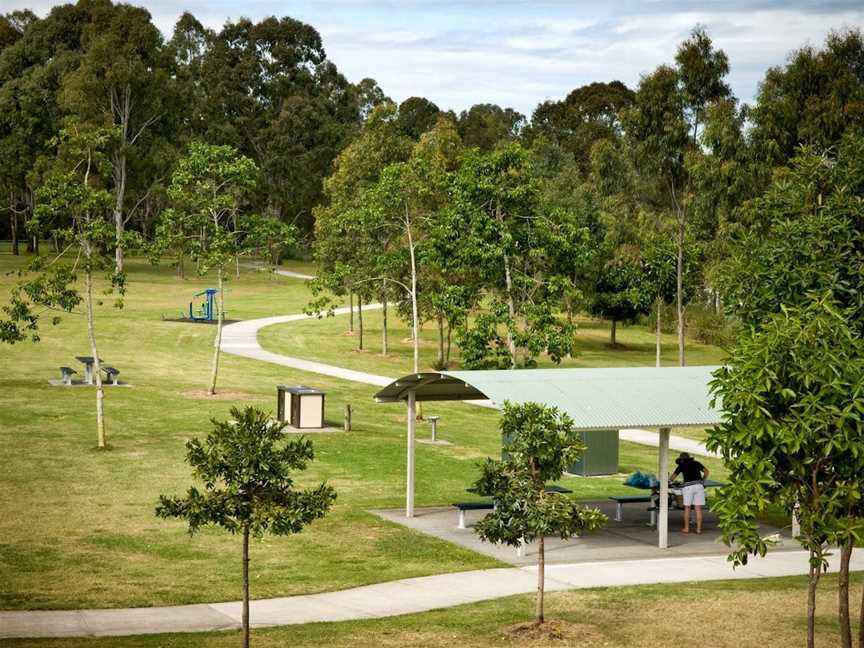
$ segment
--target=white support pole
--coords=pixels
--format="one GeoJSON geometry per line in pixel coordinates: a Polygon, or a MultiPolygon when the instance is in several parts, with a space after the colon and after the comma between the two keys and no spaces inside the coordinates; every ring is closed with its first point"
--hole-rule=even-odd
{"type": "Polygon", "coordinates": [[[414,488],[415,466],[415,434],[416,412],[416,394],[412,389],[407,396],[407,473],[406,496],[406,517],[410,518],[414,516],[414,488]]]}
{"type": "Polygon", "coordinates": [[[659,435],[659,465],[658,476],[660,484],[659,493],[660,500],[659,505],[658,526],[658,544],[659,548],[664,549],[668,548],[668,508],[669,490],[668,485],[669,475],[668,460],[670,433],[670,428],[660,428],[659,435]]]}

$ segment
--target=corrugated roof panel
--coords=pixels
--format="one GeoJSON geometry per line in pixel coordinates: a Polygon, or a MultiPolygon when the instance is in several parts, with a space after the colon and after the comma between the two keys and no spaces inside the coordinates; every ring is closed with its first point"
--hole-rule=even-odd
{"type": "Polygon", "coordinates": [[[412,374],[396,381],[376,394],[376,399],[382,402],[403,401],[409,390],[414,389],[418,400],[463,400],[487,398],[500,406],[506,401],[521,403],[533,401],[557,407],[569,414],[578,429],[616,429],[642,427],[676,427],[696,425],[712,425],[721,422],[721,412],[710,406],[709,383],[717,366],[646,368],[622,368],[461,371],[412,374]]]}

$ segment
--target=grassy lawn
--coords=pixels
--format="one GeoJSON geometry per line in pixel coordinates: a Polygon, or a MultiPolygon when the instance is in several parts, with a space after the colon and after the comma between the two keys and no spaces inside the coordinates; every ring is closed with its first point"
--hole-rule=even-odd
{"type": "Polygon", "coordinates": [[[676,428],[672,434],[699,441],[704,441],[707,437],[708,433],[708,429],[700,427],[684,427],[680,428],[676,428]]]}
{"type": "MultiPolygon", "coordinates": [[[[240,549],[236,539],[214,529],[190,539],[182,522],[157,520],[152,512],[160,493],[182,493],[191,481],[184,459],[186,439],[207,433],[211,417],[225,418],[231,406],[250,404],[273,409],[276,383],[307,383],[327,391],[329,417],[338,418],[346,401],[355,406],[353,433],[315,435],[317,459],[302,481],[330,480],[340,494],[333,513],[298,537],[265,539],[253,545],[253,597],[266,597],[331,590],[404,577],[494,566],[494,560],[385,522],[364,512],[371,508],[402,507],[404,487],[404,411],[396,405],[377,405],[371,400],[375,389],[224,354],[217,399],[205,398],[214,330],[212,326],[161,321],[182,314],[192,294],[210,285],[206,279],[177,280],[169,268],[156,268],[132,258],[125,309],[113,309],[108,298],[98,311],[96,324],[102,359],[121,370],[121,377],[135,386],[107,390],[106,406],[110,452],[96,452],[94,394],[90,388],[58,388],[47,385],[60,365],[78,366],[73,356],[88,353],[83,316],[68,314],[56,328],[45,324],[41,342],[0,347],[3,372],[0,382],[0,486],[4,494],[4,514],[0,519],[0,609],[37,609],[141,606],[237,599],[240,549]]],[[[427,412],[442,415],[440,434],[454,445],[417,447],[417,506],[461,500],[476,474],[476,460],[500,452],[496,412],[458,403],[427,405],[427,412]]],[[[230,282],[225,305],[231,317],[242,319],[299,312],[309,296],[303,282],[245,270],[240,278],[230,282]]],[[[614,477],[566,480],[580,498],[600,498],[630,490],[614,477]]],[[[653,448],[621,443],[621,471],[654,469],[657,454],[653,448]]],[[[14,279],[6,274],[21,260],[0,254],[0,298],[4,299],[14,279]]],[[[326,328],[316,338],[323,345],[345,337],[328,335],[328,325],[340,329],[341,322],[309,322],[326,328]]],[[[342,360],[354,368],[364,356],[355,353],[342,360]]],[[[709,463],[717,477],[724,474],[719,465],[709,463]]]]}
{"type": "MultiPolygon", "coordinates": [[[[412,370],[412,345],[410,339],[410,326],[392,316],[389,317],[389,355],[381,355],[382,315],[380,311],[364,312],[364,352],[357,351],[357,318],[355,313],[355,331],[353,335],[346,334],[348,317],[343,316],[271,326],[259,331],[259,341],[264,348],[278,353],[336,364],[349,364],[354,369],[392,377],[404,375],[412,370]]],[[[609,325],[605,321],[579,317],[578,322],[577,344],[578,354],[573,358],[562,360],[561,367],[594,367],[653,366],[655,362],[655,335],[640,326],[619,326],[617,338],[621,347],[612,349],[609,345],[609,325]]],[[[687,340],[686,358],[689,365],[717,364],[724,358],[722,349],[687,340]]],[[[437,334],[433,323],[428,323],[421,333],[421,369],[431,369],[435,361],[437,334]]],[[[665,367],[677,365],[677,344],[674,336],[667,335],[663,337],[662,360],[665,367]]],[[[458,350],[454,344],[450,366],[453,370],[461,367],[458,350]]],[[[538,366],[553,367],[554,363],[546,357],[539,357],[538,366]]]]}
{"type": "MultiPolygon", "coordinates": [[[[649,648],[691,645],[696,637],[697,644],[718,648],[771,648],[803,645],[806,625],[804,592],[806,587],[803,577],[586,590],[551,594],[547,598],[547,617],[568,622],[561,640],[533,642],[515,641],[506,635],[506,628],[515,623],[529,621],[534,598],[521,596],[478,604],[378,620],[320,624],[253,630],[253,645],[259,648],[290,646],[297,648],[348,646],[359,648],[418,646],[433,648],[484,648],[518,646],[578,646],[586,648],[649,648]]],[[[64,648],[152,648],[170,646],[174,648],[233,648],[238,642],[237,632],[123,637],[8,641],[5,645],[16,648],[41,648],[49,645],[64,648]]],[[[824,576],[817,605],[817,647],[839,646],[836,619],[836,577],[824,576]]],[[[860,583],[852,587],[853,602],[861,599],[860,583]]]]}

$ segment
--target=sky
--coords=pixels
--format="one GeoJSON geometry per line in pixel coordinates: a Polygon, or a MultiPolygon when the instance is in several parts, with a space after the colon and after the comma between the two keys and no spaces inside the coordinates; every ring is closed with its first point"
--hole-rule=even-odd
{"type": "MultiPolygon", "coordinates": [[[[727,52],[731,69],[728,81],[741,101],[752,101],[767,68],[785,63],[790,52],[806,44],[820,46],[830,30],[864,26],[864,1],[831,1],[713,0],[698,2],[663,0],[597,0],[590,2],[555,0],[402,0],[305,0],[248,0],[243,3],[220,0],[132,0],[150,11],[156,25],[168,36],[182,11],[192,12],[206,27],[219,28],[226,20],[244,17],[259,19],[268,15],[289,16],[313,25],[320,33],[328,56],[352,83],[371,76],[396,102],[412,96],[425,96],[443,109],[463,110],[476,103],[492,103],[515,108],[529,117],[539,101],[562,99],[570,90],[590,82],[619,80],[635,88],[641,75],[664,63],[672,63],[677,47],[697,23],[706,27],[716,46],[727,52]]],[[[0,0],[0,11],[28,8],[43,16],[56,3],[49,0],[0,0]]]]}

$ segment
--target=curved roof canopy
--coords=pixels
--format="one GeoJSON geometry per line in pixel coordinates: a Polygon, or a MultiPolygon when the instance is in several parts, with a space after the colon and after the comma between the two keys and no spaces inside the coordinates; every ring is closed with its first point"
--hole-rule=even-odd
{"type": "Polygon", "coordinates": [[[719,403],[712,407],[709,385],[717,366],[695,366],[691,367],[577,368],[517,370],[448,371],[406,375],[380,390],[375,396],[376,402],[395,402],[407,399],[409,392],[413,391],[417,401],[476,400],[488,399],[498,408],[506,401],[520,403],[532,401],[559,408],[573,419],[575,428],[586,430],[707,426],[721,422],[721,408],[719,403]]]}

